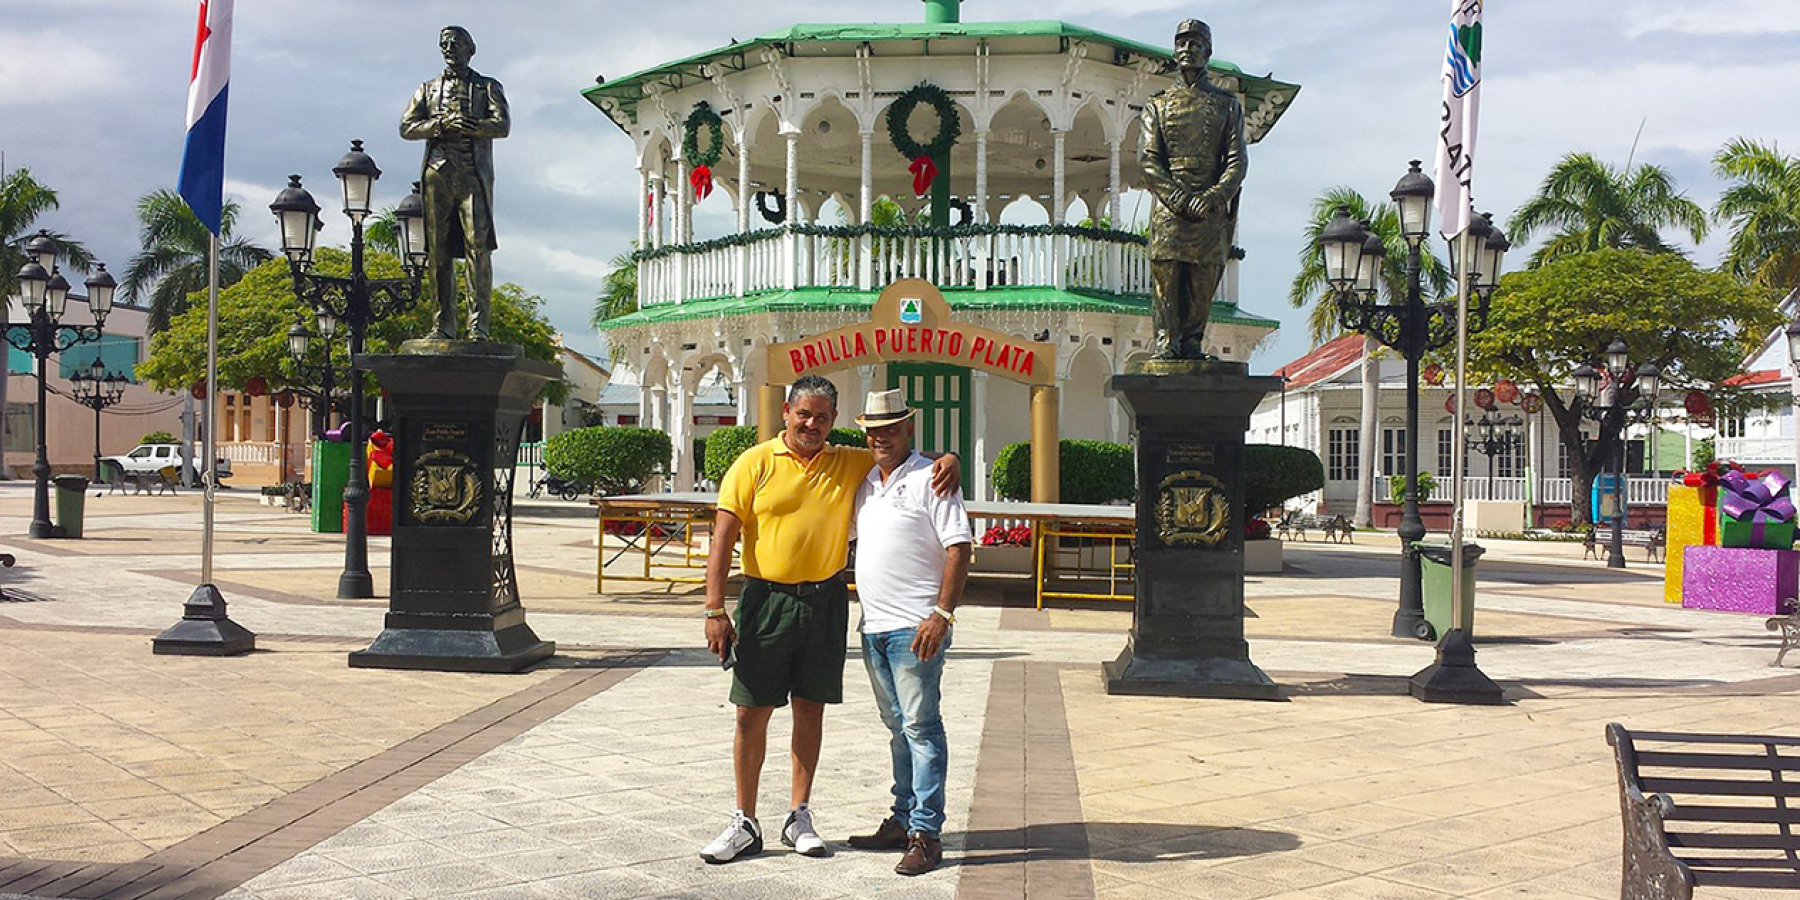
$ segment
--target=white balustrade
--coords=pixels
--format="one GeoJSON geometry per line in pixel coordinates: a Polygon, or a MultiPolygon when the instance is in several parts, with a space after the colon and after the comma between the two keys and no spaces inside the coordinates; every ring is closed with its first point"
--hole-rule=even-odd
{"type": "Polygon", "coordinates": [[[215,448],[218,453],[235,464],[264,464],[273,465],[281,463],[281,446],[280,442],[249,442],[232,441],[218,443],[215,448]]]}

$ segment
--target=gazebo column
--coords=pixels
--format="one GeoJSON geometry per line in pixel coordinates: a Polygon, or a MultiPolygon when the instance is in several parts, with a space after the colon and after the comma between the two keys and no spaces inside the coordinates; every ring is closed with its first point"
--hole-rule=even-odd
{"type": "MultiPolygon", "coordinates": [[[[1124,231],[1122,216],[1121,140],[1108,141],[1109,151],[1109,178],[1107,215],[1110,228],[1116,231],[1124,231]]],[[[1107,287],[1113,294],[1123,293],[1123,245],[1110,242],[1107,257],[1107,287]]],[[[1118,404],[1109,404],[1109,409],[1116,409],[1118,404]]]]}
{"type": "MultiPolygon", "coordinates": [[[[868,225],[872,218],[873,197],[872,174],[872,149],[873,131],[860,131],[860,170],[858,224],[868,225]]],[[[865,233],[858,241],[858,286],[861,291],[874,290],[873,254],[874,236],[865,233]]]]}
{"type": "Polygon", "coordinates": [[[665,245],[664,229],[668,220],[668,213],[666,201],[666,180],[664,171],[659,167],[650,173],[653,202],[652,222],[650,224],[651,247],[660,248],[665,245]]]}
{"type": "Polygon", "coordinates": [[[674,452],[673,487],[676,491],[692,491],[695,481],[695,462],[692,444],[694,410],[694,394],[698,387],[697,381],[693,387],[678,382],[673,395],[670,399],[671,411],[669,426],[667,430],[671,437],[674,452]]]}
{"type": "MultiPolygon", "coordinates": [[[[988,159],[987,152],[989,131],[979,129],[975,134],[975,195],[971,204],[973,222],[978,225],[985,225],[988,221],[988,159]]],[[[977,290],[986,290],[990,285],[993,269],[994,239],[992,235],[985,235],[974,239],[982,242],[984,252],[980,256],[980,263],[977,267],[975,286],[977,290]]]]}
{"type": "Polygon", "coordinates": [[[798,287],[797,276],[799,257],[799,235],[791,228],[798,218],[799,129],[791,125],[784,125],[781,130],[786,142],[785,153],[785,196],[788,201],[788,231],[784,238],[783,277],[783,286],[790,290],[798,287]]]}
{"type": "Polygon", "coordinates": [[[662,385],[655,385],[650,387],[648,392],[651,398],[650,405],[650,419],[648,427],[658,430],[667,430],[666,415],[666,387],[662,385]]]}
{"type": "MultiPolygon", "coordinates": [[[[749,160],[750,140],[747,128],[740,137],[738,145],[738,171],[737,175],[738,189],[738,234],[746,234],[750,229],[750,209],[752,198],[749,175],[749,160]]],[[[735,288],[735,296],[742,297],[746,295],[749,278],[749,259],[750,249],[747,244],[740,244],[737,249],[735,288]]]]}
{"type": "Polygon", "coordinates": [[[638,177],[638,186],[636,200],[637,248],[644,249],[650,246],[648,239],[651,187],[651,180],[648,168],[641,164],[637,167],[638,177]]]}
{"type": "MultiPolygon", "coordinates": [[[[1066,131],[1058,129],[1053,131],[1053,153],[1054,157],[1050,220],[1053,225],[1065,225],[1066,165],[1066,131]]],[[[1067,252],[1067,236],[1058,234],[1052,236],[1051,244],[1052,260],[1052,285],[1059,289],[1067,286],[1066,268],[1067,252]]]]}
{"type": "MultiPolygon", "coordinates": [[[[690,197],[688,161],[683,157],[677,157],[674,218],[671,223],[672,243],[678,246],[688,243],[687,221],[690,214],[689,201],[690,197]]],[[[674,267],[674,297],[677,302],[685,301],[688,295],[687,288],[689,281],[689,258],[687,254],[677,253],[673,255],[674,267]]]]}

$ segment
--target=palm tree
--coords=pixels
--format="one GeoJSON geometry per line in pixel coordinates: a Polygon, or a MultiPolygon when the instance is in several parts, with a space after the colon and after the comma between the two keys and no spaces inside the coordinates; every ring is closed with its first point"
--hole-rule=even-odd
{"type": "Polygon", "coordinates": [[[1621,171],[1583,152],[1567,155],[1555,165],[1532,197],[1515,212],[1506,233],[1518,245],[1540,230],[1553,229],[1554,233],[1533,253],[1529,264],[1533,269],[1560,257],[1607,248],[1636,248],[1651,252],[1676,252],[1661,236],[1660,229],[1680,229],[1697,243],[1707,234],[1707,214],[1699,205],[1681,194],[1667,169],[1647,164],[1621,171]]]}
{"type": "MultiPolygon", "coordinates": [[[[142,250],[130,260],[119,286],[121,298],[133,304],[148,296],[149,306],[146,327],[153,334],[166,329],[173,318],[187,308],[189,294],[206,289],[208,283],[207,256],[210,233],[176,192],[161,188],[140,198],[137,205],[142,250]]],[[[221,229],[218,264],[221,289],[239,281],[247,271],[273,258],[273,253],[231,234],[240,207],[234,200],[226,200],[221,209],[221,229]]]]}
{"type": "MultiPolygon", "coordinates": [[[[27,167],[0,174],[0,298],[9,298],[18,294],[17,273],[25,263],[22,245],[40,216],[59,207],[56,191],[34,179],[27,167]]],[[[56,243],[65,262],[78,271],[86,272],[94,264],[91,254],[79,243],[60,233],[45,231],[56,243]]],[[[8,378],[5,371],[7,351],[0,346],[0,411],[6,408],[8,378]]],[[[0,446],[4,445],[5,429],[4,416],[0,416],[0,446]]],[[[0,479],[10,477],[0,465],[0,479]]]]}
{"type": "MultiPolygon", "coordinates": [[[[1361,194],[1347,187],[1334,187],[1316,197],[1299,256],[1299,268],[1290,287],[1289,302],[1295,308],[1310,308],[1307,331],[1316,347],[1341,334],[1336,302],[1328,286],[1318,240],[1326,225],[1339,207],[1347,208],[1352,218],[1363,221],[1380,237],[1387,250],[1381,280],[1383,293],[1389,303],[1404,302],[1407,292],[1406,262],[1408,247],[1401,232],[1397,209],[1389,203],[1370,204],[1361,194]]],[[[1379,376],[1376,354],[1380,347],[1378,340],[1365,336],[1361,363],[1362,393],[1357,504],[1353,523],[1362,528],[1372,525],[1376,436],[1379,423],[1379,376]]],[[[1422,285],[1428,299],[1439,298],[1450,291],[1449,269],[1427,245],[1421,248],[1422,285]]]]}
{"type": "Polygon", "coordinates": [[[1715,221],[1732,223],[1734,229],[1722,267],[1731,274],[1786,293],[1800,287],[1800,158],[1781,156],[1775,144],[1765,146],[1741,137],[1725,145],[1713,159],[1713,171],[1719,178],[1735,182],[1723,193],[1712,211],[1715,221]]]}
{"type": "Polygon", "coordinates": [[[366,245],[373,250],[391,255],[398,258],[400,254],[398,223],[395,206],[390,206],[375,213],[367,218],[364,228],[364,237],[366,245]]]}

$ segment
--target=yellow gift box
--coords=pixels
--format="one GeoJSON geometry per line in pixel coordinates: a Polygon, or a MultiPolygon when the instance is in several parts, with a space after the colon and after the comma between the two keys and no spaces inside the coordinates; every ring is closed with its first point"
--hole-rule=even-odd
{"type": "Polygon", "coordinates": [[[1717,487],[1674,484],[1668,488],[1664,598],[1667,603],[1682,604],[1683,550],[1687,546],[1717,545],[1717,487]]]}

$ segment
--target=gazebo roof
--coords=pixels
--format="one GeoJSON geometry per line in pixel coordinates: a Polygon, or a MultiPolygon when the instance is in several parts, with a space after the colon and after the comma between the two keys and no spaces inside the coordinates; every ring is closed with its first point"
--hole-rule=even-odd
{"type": "MultiPolygon", "coordinates": [[[[1028,44],[1032,39],[1081,40],[1114,48],[1114,62],[1122,65],[1129,56],[1155,59],[1173,67],[1172,51],[1058,20],[1005,22],[801,24],[663,64],[617,79],[594,85],[582,91],[583,96],[604,112],[603,100],[615,101],[617,109],[607,113],[624,130],[629,125],[614,116],[636,117],[636,108],[649,84],[673,91],[707,80],[700,70],[708,64],[723,63],[740,70],[749,67],[748,56],[766,46],[819,45],[828,52],[840,45],[846,54],[862,43],[911,46],[912,54],[902,49],[897,55],[931,56],[931,42],[1017,39],[1028,44]]],[[[1250,140],[1259,139],[1289,105],[1301,86],[1247,73],[1233,64],[1214,57],[1208,70],[1236,79],[1249,109],[1263,108],[1266,97],[1281,94],[1282,100],[1250,140]]]]}

